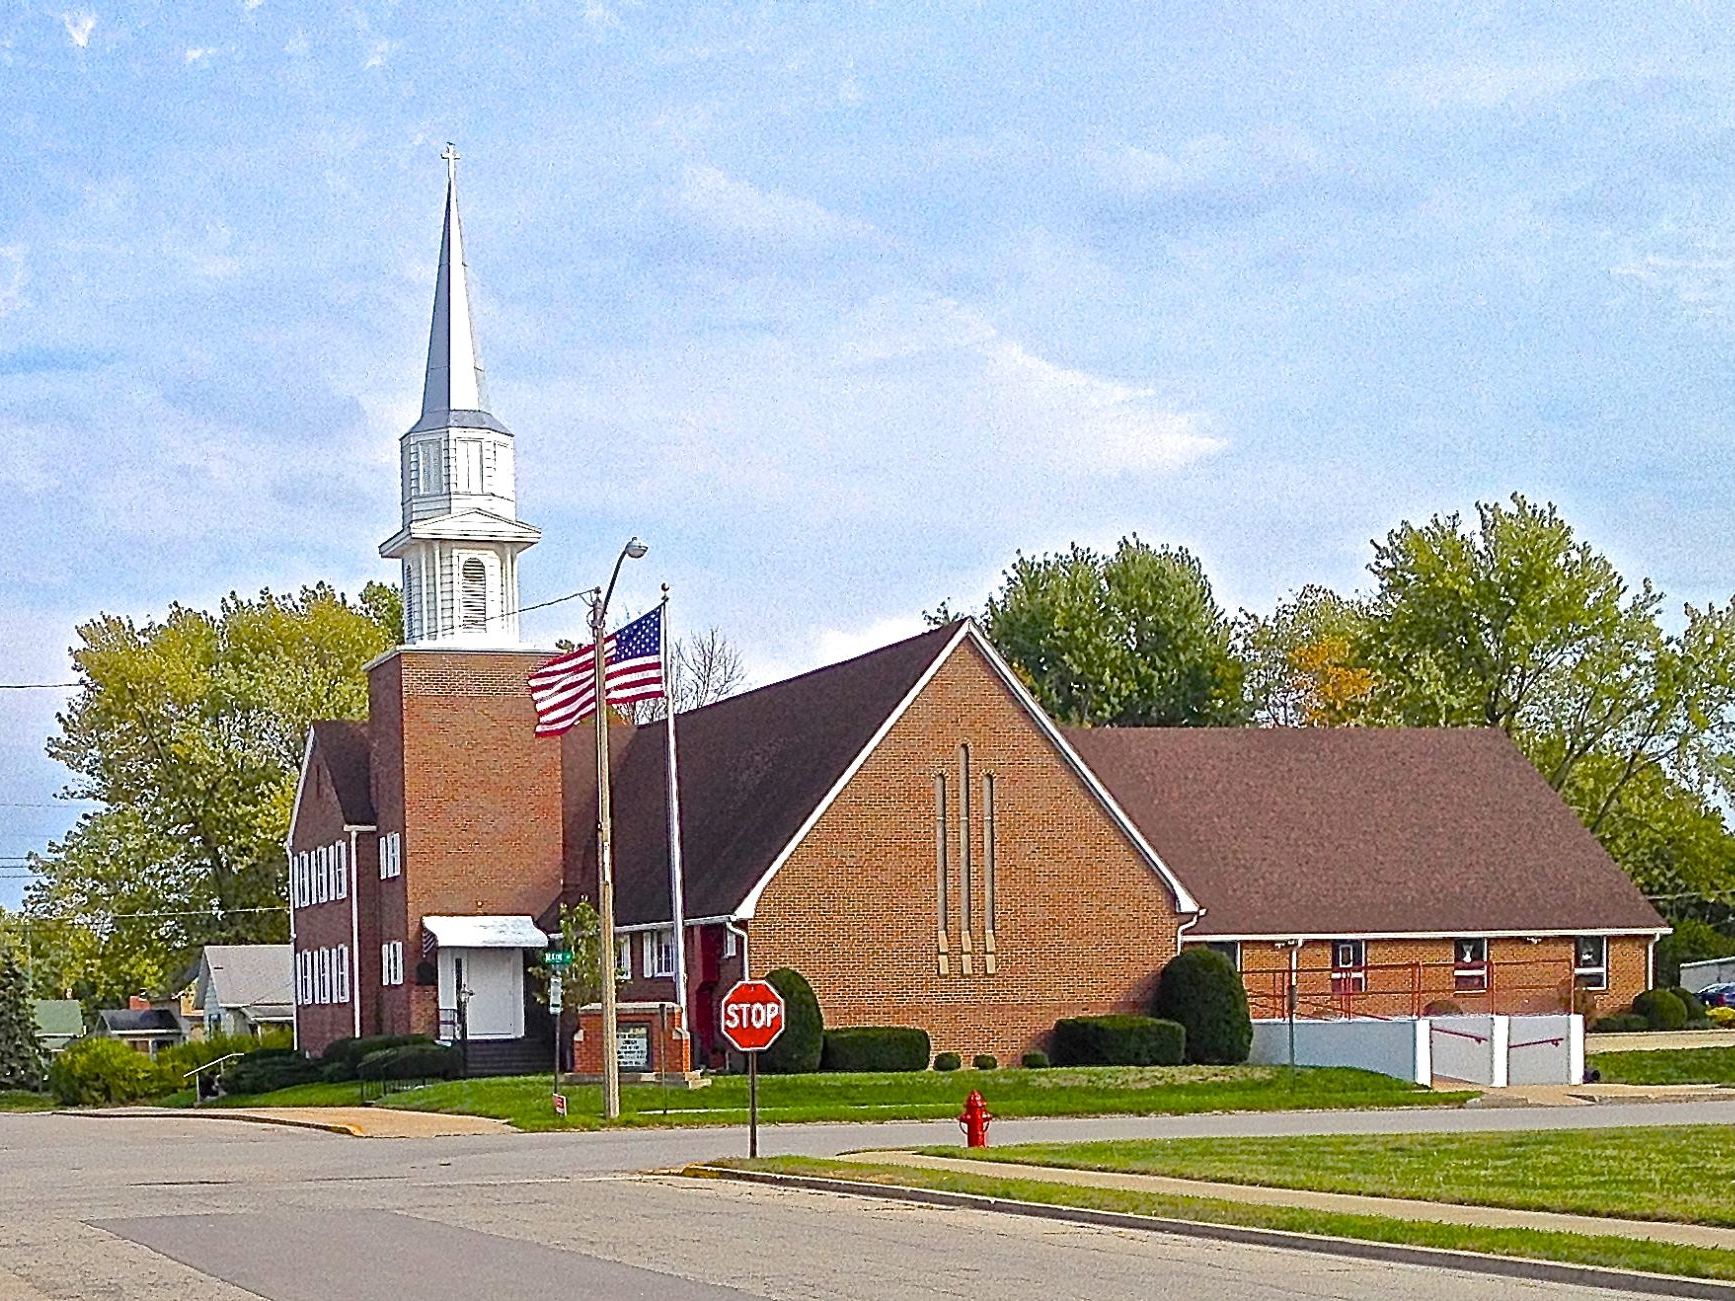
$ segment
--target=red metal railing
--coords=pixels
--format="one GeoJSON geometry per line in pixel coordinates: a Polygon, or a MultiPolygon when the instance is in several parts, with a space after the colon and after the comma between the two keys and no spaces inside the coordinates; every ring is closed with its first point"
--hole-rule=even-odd
{"type": "MultiPolygon", "coordinates": [[[[1559,1012],[1572,1010],[1574,983],[1571,959],[1540,959],[1515,962],[1462,964],[1451,961],[1369,964],[1351,969],[1303,965],[1294,971],[1297,1016],[1312,1018],[1378,1017],[1419,1017],[1436,1000],[1450,1000],[1468,1013],[1559,1012]],[[1482,988],[1464,988],[1466,973],[1474,971],[1483,978],[1482,988]]],[[[1251,1010],[1255,1018],[1281,1018],[1287,1015],[1286,1001],[1292,972],[1282,966],[1268,971],[1243,973],[1251,1010]]]]}

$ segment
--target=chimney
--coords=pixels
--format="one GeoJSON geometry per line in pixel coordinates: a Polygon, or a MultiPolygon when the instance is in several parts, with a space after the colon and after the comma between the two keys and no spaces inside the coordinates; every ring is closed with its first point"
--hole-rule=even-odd
{"type": "Polygon", "coordinates": [[[150,1000],[143,995],[136,994],[129,997],[129,1010],[149,1010],[151,1006],[150,1000]]]}

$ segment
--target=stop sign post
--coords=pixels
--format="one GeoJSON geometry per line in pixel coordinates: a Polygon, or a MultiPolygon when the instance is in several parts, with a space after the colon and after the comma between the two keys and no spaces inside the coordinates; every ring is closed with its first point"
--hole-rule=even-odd
{"type": "Polygon", "coordinates": [[[781,994],[767,981],[750,979],[737,982],[724,996],[720,1003],[722,1033],[731,1045],[746,1056],[748,1061],[750,1130],[750,1157],[757,1158],[757,1056],[777,1040],[783,1031],[785,1022],[785,1005],[781,994]]]}

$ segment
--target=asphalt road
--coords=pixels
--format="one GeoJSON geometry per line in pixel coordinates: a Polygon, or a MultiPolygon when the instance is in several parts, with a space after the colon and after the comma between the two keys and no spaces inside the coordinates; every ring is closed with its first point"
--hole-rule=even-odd
{"type": "MultiPolygon", "coordinates": [[[[739,1131],[666,1131],[374,1141],[228,1121],[0,1115],[0,1301],[70,1298],[230,1299],[517,1298],[829,1298],[1236,1297],[1542,1298],[1573,1295],[1572,1289],[1477,1276],[855,1198],[680,1179],[646,1172],[743,1147],[739,1131]]],[[[1536,1125],[1735,1122],[1735,1103],[1698,1108],[1602,1107],[1546,1112],[1407,1112],[1004,1123],[996,1138],[1530,1127],[1536,1125]]],[[[816,1153],[951,1137],[944,1125],[783,1126],[765,1130],[766,1150],[816,1153]]]]}

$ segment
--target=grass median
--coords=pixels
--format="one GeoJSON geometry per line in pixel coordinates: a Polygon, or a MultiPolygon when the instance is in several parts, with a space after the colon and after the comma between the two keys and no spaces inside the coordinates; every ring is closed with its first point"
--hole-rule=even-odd
{"type": "Polygon", "coordinates": [[[1681,1049],[1661,1049],[1596,1053],[1587,1057],[1587,1065],[1599,1071],[1603,1082],[1642,1085],[1704,1084],[1735,1085],[1735,1044],[1724,1046],[1681,1049]]]}
{"type": "Polygon", "coordinates": [[[1597,1266],[1695,1278],[1735,1280],[1735,1251],[1687,1247],[1638,1239],[1523,1229],[1496,1229],[1242,1203],[1225,1200],[1022,1180],[991,1173],[975,1174],[824,1159],[791,1157],[720,1161],[713,1164],[790,1174],[813,1175],[862,1183],[942,1190],[1059,1206],[1069,1206],[1198,1222],[1225,1224],[1597,1266]]]}
{"type": "Polygon", "coordinates": [[[0,1112],[27,1112],[47,1110],[55,1106],[54,1098],[46,1094],[20,1090],[8,1090],[0,1089],[0,1112]]]}
{"type": "Polygon", "coordinates": [[[1728,1191],[1735,1181],[1735,1126],[1675,1126],[1614,1129],[1407,1135],[1306,1136],[1275,1139],[1200,1139],[1016,1145],[987,1149],[929,1148],[931,1154],[1006,1162],[1510,1208],[1735,1227],[1735,1204],[1728,1191]]]}
{"type": "MultiPolygon", "coordinates": [[[[954,1118],[971,1089],[981,1090],[997,1117],[1040,1117],[1359,1108],[1460,1104],[1473,1094],[1432,1092],[1379,1074],[1340,1068],[1303,1069],[1294,1073],[1267,1067],[1106,1068],[841,1074],[837,1073],[760,1077],[760,1116],[763,1123],[783,1123],[954,1118]]],[[[549,1076],[457,1080],[389,1094],[378,1106],[495,1117],[526,1131],[601,1128],[599,1085],[562,1085],[570,1107],[566,1119],[553,1114],[549,1076]]],[[[623,1126],[701,1126],[745,1123],[748,1102],[745,1076],[716,1076],[708,1087],[696,1089],[629,1084],[622,1087],[623,1126]]],[[[315,1084],[259,1095],[220,1100],[230,1106],[356,1105],[361,1099],[360,1086],[315,1084]]]]}

